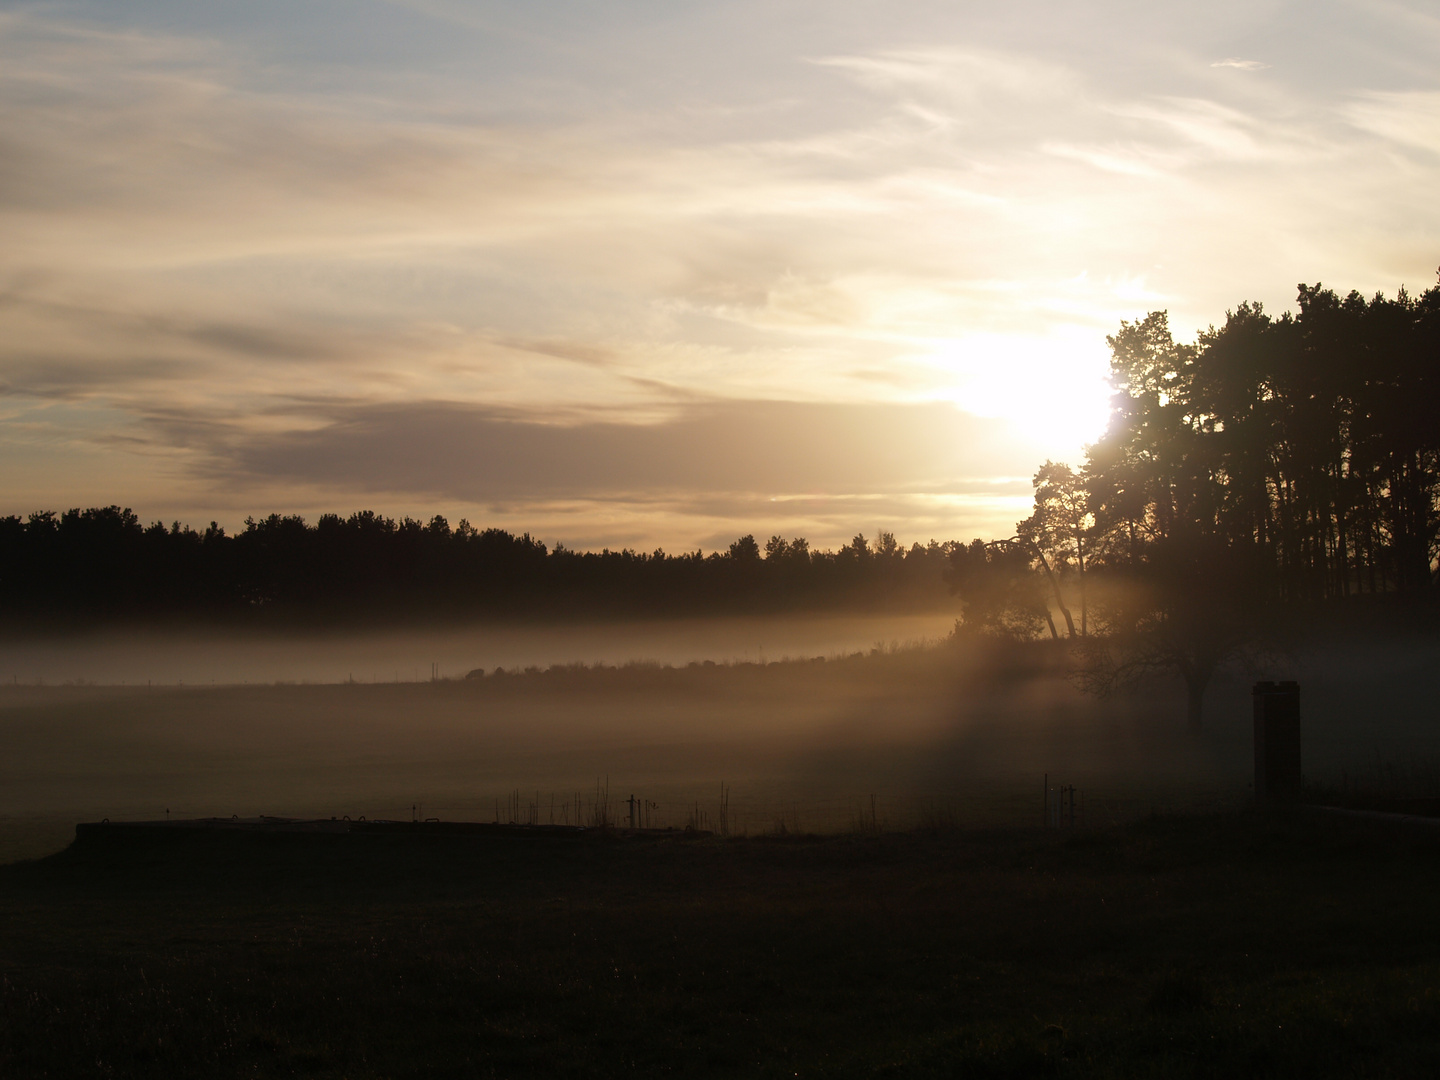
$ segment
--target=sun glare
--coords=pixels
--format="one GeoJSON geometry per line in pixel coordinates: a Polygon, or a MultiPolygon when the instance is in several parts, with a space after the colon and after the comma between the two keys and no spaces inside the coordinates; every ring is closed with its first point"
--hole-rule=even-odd
{"type": "Polygon", "coordinates": [[[1041,336],[986,334],[935,342],[929,362],[946,374],[949,383],[942,396],[968,412],[1007,419],[1025,441],[1032,443],[1046,456],[1078,462],[1084,446],[1098,439],[1104,430],[1109,408],[1108,362],[1102,338],[1087,329],[1041,336]]]}

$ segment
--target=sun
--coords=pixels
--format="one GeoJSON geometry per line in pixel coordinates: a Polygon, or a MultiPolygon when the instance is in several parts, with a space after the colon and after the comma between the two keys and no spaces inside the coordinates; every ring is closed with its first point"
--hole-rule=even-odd
{"type": "Polygon", "coordinates": [[[1021,436],[1047,456],[1078,462],[1085,446],[1098,440],[1106,427],[1112,391],[1108,382],[1108,356],[1103,340],[1093,341],[1093,332],[1077,328],[1038,335],[992,333],[969,335],[932,344],[928,360],[944,381],[939,395],[970,413],[1007,419],[1021,436]]]}

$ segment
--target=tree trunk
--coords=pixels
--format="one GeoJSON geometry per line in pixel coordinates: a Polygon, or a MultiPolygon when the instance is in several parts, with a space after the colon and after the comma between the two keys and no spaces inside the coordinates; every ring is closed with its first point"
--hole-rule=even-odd
{"type": "MultiPolygon", "coordinates": [[[[1031,543],[1029,545],[1036,558],[1038,558],[1051,587],[1055,601],[1067,625],[1068,637],[1073,641],[1076,637],[1076,631],[1073,618],[1071,613],[1064,603],[1056,577],[1037,544],[1031,543]]],[[[1052,620],[1052,631],[1054,629],[1052,620]]]]}
{"type": "Polygon", "coordinates": [[[1207,652],[1197,657],[1182,661],[1179,666],[1186,685],[1187,695],[1187,728],[1191,734],[1198,734],[1202,731],[1203,702],[1204,694],[1217,666],[1217,661],[1207,652]]]}

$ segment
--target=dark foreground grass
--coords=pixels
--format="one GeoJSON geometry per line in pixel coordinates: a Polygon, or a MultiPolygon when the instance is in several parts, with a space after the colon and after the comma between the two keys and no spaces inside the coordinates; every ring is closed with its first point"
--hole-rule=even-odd
{"type": "Polygon", "coordinates": [[[1070,834],[952,832],[813,840],[692,840],[589,836],[579,841],[335,836],[168,836],[163,843],[81,845],[39,862],[0,868],[0,1076],[190,1077],[803,1076],[1440,1076],[1440,839],[1427,831],[1395,832],[1368,823],[1245,816],[1155,819],[1107,831],[1070,834]]]}

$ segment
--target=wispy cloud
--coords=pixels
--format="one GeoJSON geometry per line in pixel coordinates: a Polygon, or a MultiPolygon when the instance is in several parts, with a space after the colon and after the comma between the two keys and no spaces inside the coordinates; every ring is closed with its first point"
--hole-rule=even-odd
{"type": "MultiPolygon", "coordinates": [[[[1085,425],[1065,421],[1076,402],[1100,400],[1104,333],[1153,306],[1170,306],[1176,327],[1204,325],[1239,298],[1285,307],[1289,282],[1321,276],[1340,285],[1391,289],[1440,241],[1440,213],[1433,209],[1440,108],[1435,87],[1336,86],[1323,100],[1287,79],[1293,65],[1279,56],[1265,79],[1231,79],[1206,67],[1258,70],[1259,60],[1208,60],[1229,45],[1166,45],[1174,62],[1162,76],[1115,64],[1101,33],[1061,5],[1046,8],[1059,42],[1067,25],[1086,47],[1039,47],[999,16],[925,34],[874,15],[876,31],[845,40],[779,23],[769,44],[733,15],[689,10],[605,29],[605,47],[583,48],[517,9],[404,0],[383,9],[500,59],[467,62],[464,47],[431,70],[379,34],[317,58],[275,38],[185,30],[182,19],[147,21],[141,0],[126,8],[125,27],[61,8],[0,14],[0,400],[8,411],[0,442],[30,462],[63,444],[71,476],[122,476],[129,452],[137,491],[159,475],[195,505],[232,498],[237,483],[278,501],[380,489],[341,465],[345,452],[383,482],[385,498],[500,498],[457,475],[448,486],[425,488],[426,461],[504,430],[553,448],[587,430],[599,441],[572,450],[617,462],[627,439],[710,475],[675,445],[708,432],[729,401],[925,410],[940,401],[965,429],[990,431],[1014,460],[989,460],[995,476],[1028,475],[1036,453],[1074,456],[1085,425]],[[726,64],[709,64],[713,33],[725,36],[726,64]]],[[[919,475],[893,455],[877,454],[893,483],[853,461],[856,496],[921,499],[919,475]]],[[[592,506],[581,487],[535,481],[534,506],[592,506]]],[[[952,470],[921,472],[938,498],[966,463],[904,441],[952,470]]],[[[845,496],[839,474],[796,450],[837,507],[845,496]]],[[[772,427],[726,420],[730,440],[778,438],[772,427]]],[[[792,498],[797,480],[747,490],[735,499],[792,498]]],[[[634,522],[648,520],[659,494],[635,484],[634,522]]],[[[525,483],[503,492],[509,512],[523,516],[525,483]]],[[[666,488],[673,515],[706,516],[666,488]]]]}
{"type": "Polygon", "coordinates": [[[1343,115],[1357,127],[1397,144],[1432,155],[1440,154],[1440,91],[1410,91],[1406,92],[1366,92],[1343,110],[1343,115]]]}
{"type": "Polygon", "coordinates": [[[1210,63],[1211,68],[1230,68],[1247,71],[1255,71],[1267,69],[1272,65],[1256,60],[1231,57],[1210,63]]]}
{"type": "Polygon", "coordinates": [[[934,48],[919,50],[887,50],[874,54],[816,58],[812,63],[842,70],[873,90],[882,92],[907,91],[940,101],[975,104],[987,98],[1004,100],[1009,106],[1018,100],[1050,100],[1076,89],[1080,81],[1071,69],[1024,54],[968,49],[934,48]]]}

